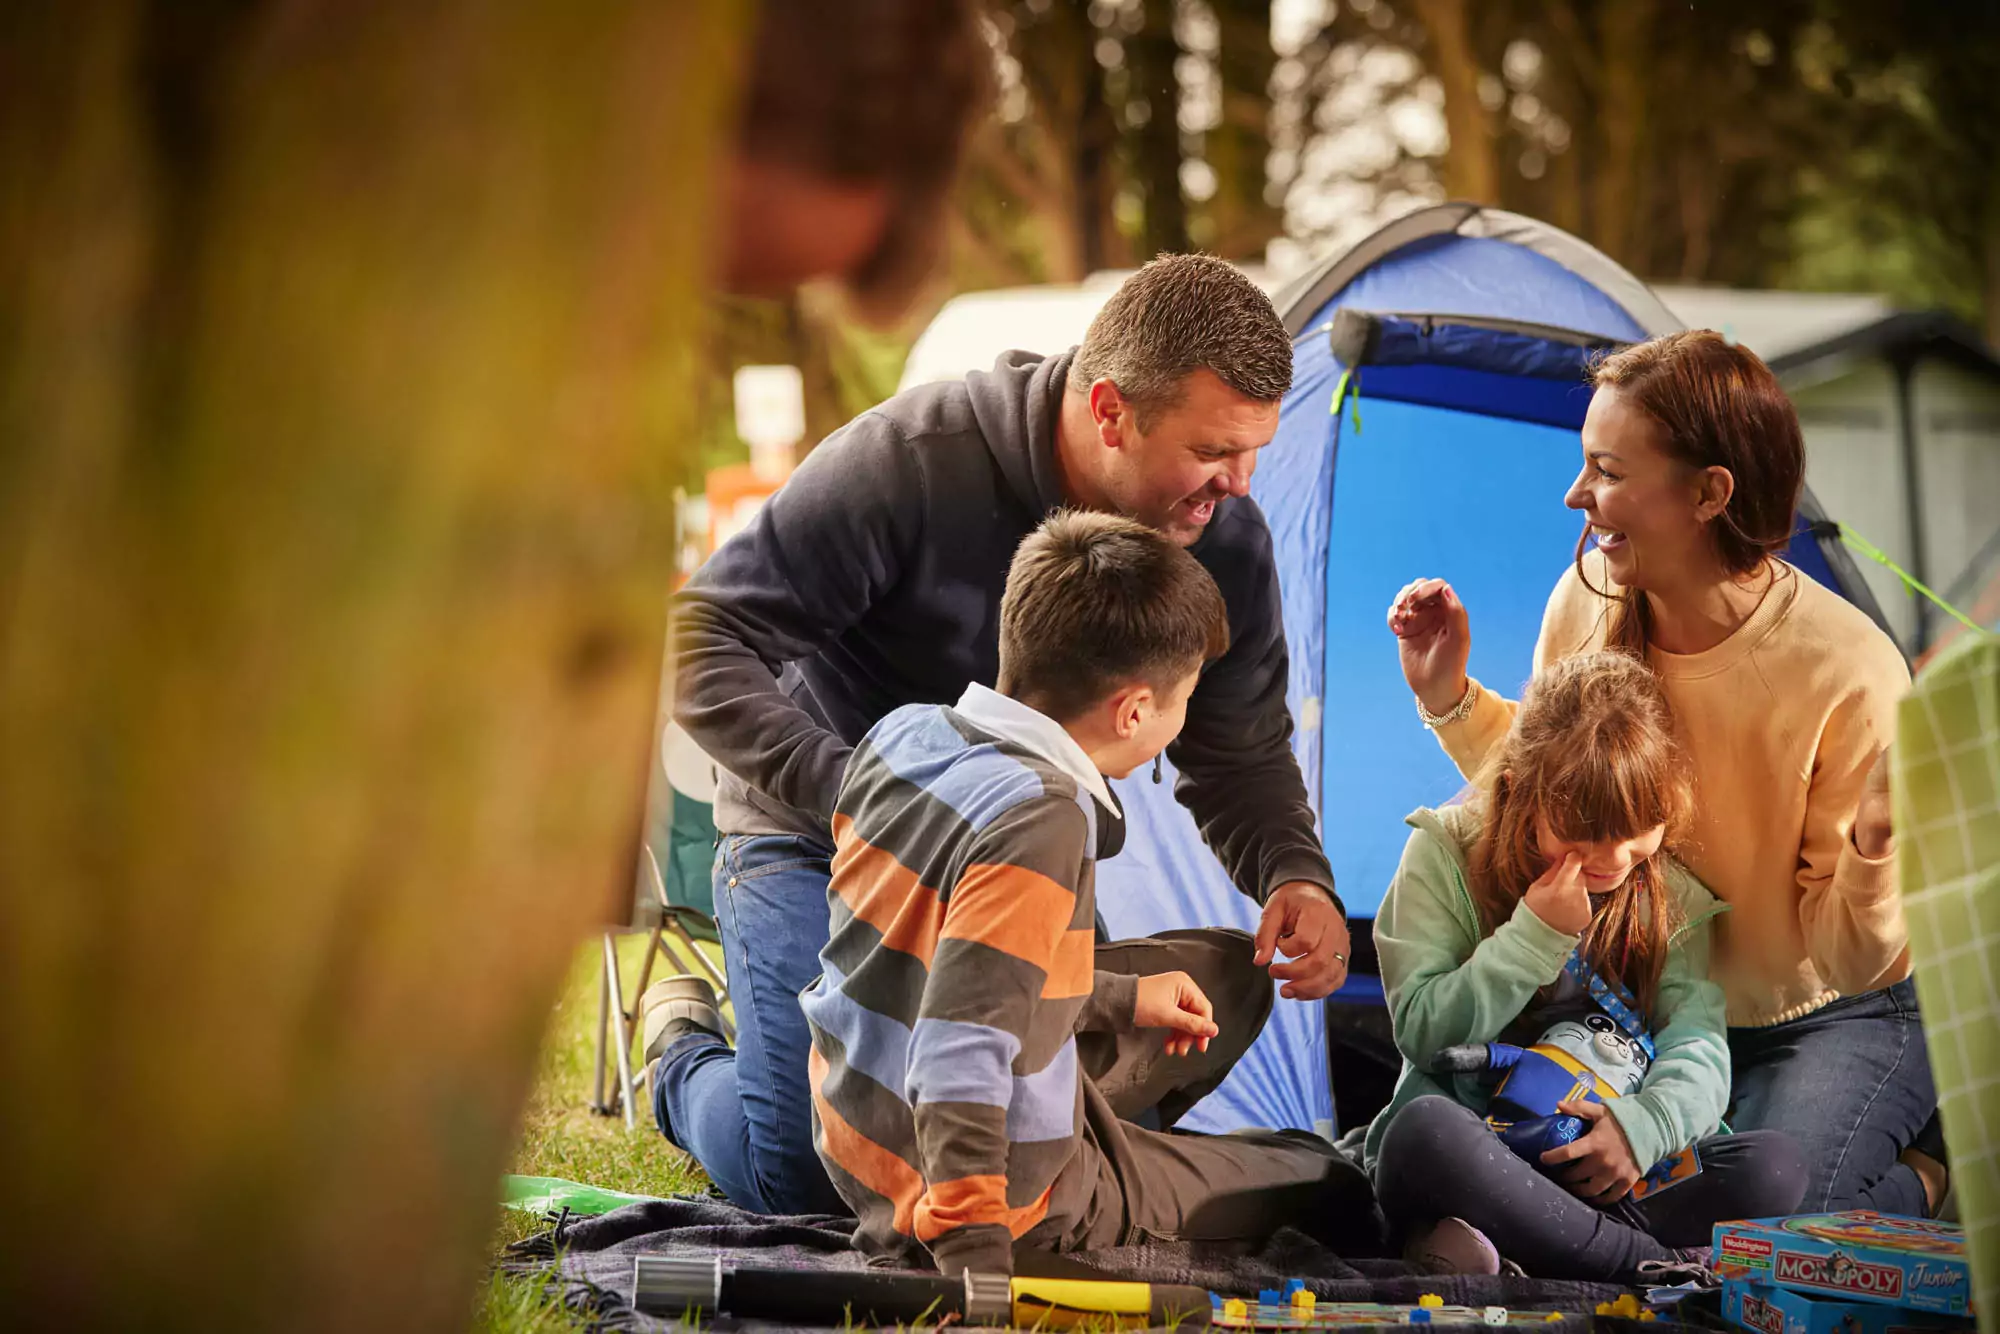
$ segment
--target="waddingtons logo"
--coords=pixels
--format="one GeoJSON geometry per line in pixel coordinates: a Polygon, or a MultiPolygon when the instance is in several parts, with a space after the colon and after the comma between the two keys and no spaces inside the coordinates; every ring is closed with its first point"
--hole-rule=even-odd
{"type": "Polygon", "coordinates": [[[1823,1256],[1781,1250],[1777,1255],[1774,1275],[1776,1282],[1890,1299],[1902,1297],[1904,1272],[1898,1267],[1857,1260],[1839,1251],[1823,1256]]]}

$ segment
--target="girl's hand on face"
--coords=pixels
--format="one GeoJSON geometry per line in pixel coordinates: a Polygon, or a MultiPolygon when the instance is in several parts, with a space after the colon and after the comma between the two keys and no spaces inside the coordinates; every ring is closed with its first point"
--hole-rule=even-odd
{"type": "Polygon", "coordinates": [[[1576,852],[1567,852],[1559,863],[1551,866],[1525,893],[1524,900],[1530,910],[1545,923],[1556,930],[1579,937],[1590,924],[1592,914],[1589,893],[1582,871],[1582,859],[1576,852]]]}
{"type": "Polygon", "coordinates": [[[1578,1117],[1590,1124],[1587,1132],[1574,1141],[1541,1154],[1542,1163],[1551,1167],[1569,1166],[1555,1174],[1556,1179],[1578,1197],[1598,1207],[1606,1207],[1624,1198],[1644,1174],[1636,1161],[1622,1128],[1603,1103],[1587,1101],[1561,1101],[1557,1110],[1578,1117]]]}
{"type": "Polygon", "coordinates": [[[1390,631],[1397,637],[1402,670],[1411,689],[1432,715],[1446,714],[1460,702],[1469,686],[1466,673],[1470,645],[1469,616],[1449,584],[1440,579],[1422,579],[1406,585],[1393,601],[1387,617],[1390,631]]]}

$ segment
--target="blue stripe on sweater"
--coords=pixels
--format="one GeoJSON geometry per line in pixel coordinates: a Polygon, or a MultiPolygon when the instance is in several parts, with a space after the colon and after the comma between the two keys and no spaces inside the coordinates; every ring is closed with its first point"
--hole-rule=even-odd
{"type": "Polygon", "coordinates": [[[822,978],[800,995],[800,1005],[809,1023],[838,1040],[846,1054],[845,1065],[865,1075],[907,1102],[906,1085],[910,1059],[911,1031],[901,1021],[865,1007],[839,988],[845,979],[822,954],[822,978]]]}
{"type": "Polygon", "coordinates": [[[1011,1066],[1021,1047],[1017,1036],[987,1025],[924,1017],[916,1023],[911,1050],[910,1094],[914,1103],[964,1102],[1008,1108],[1016,1091],[1011,1066]]]}
{"type": "Polygon", "coordinates": [[[1071,1036],[1042,1071],[1013,1079],[1014,1091],[1007,1119],[1006,1132],[1008,1140],[1015,1143],[1069,1138],[1076,1133],[1076,1114],[1078,1102],[1078,1056],[1075,1041],[1071,1036]]]}
{"type": "Polygon", "coordinates": [[[976,833],[1017,803],[1043,796],[1045,789],[1036,771],[995,747],[981,742],[975,749],[947,720],[942,709],[911,704],[886,715],[868,734],[872,750],[885,766],[900,779],[918,786],[954,811],[976,833]],[[962,762],[976,751],[981,752],[979,764],[962,762]]]}

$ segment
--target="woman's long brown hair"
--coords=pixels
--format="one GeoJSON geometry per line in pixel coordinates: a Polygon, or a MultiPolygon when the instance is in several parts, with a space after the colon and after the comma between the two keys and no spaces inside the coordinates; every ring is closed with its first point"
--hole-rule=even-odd
{"type": "Polygon", "coordinates": [[[1650,1017],[1671,936],[1681,919],[1677,902],[1665,883],[1663,860],[1687,827],[1693,805],[1693,773],[1674,732],[1670,707],[1653,672],[1629,654],[1604,650],[1552,663],[1528,685],[1508,736],[1482,770],[1486,821],[1471,854],[1471,889],[1487,935],[1510,916],[1527,890],[1549,865],[1537,841],[1537,820],[1544,820],[1560,839],[1582,842],[1631,839],[1665,825],[1661,849],[1640,864],[1593,919],[1582,939],[1584,959],[1602,976],[1622,982],[1650,1017]]]}
{"type": "MultiPolygon", "coordinates": [[[[1802,434],[1795,408],[1772,372],[1757,355],[1710,330],[1691,330],[1655,338],[1609,355],[1595,365],[1591,378],[1596,389],[1611,388],[1665,427],[1668,453],[1689,468],[1725,467],[1736,483],[1730,501],[1712,525],[1717,553],[1727,574],[1738,577],[1750,574],[1790,542],[1805,466],[1802,434]]],[[[1650,640],[1650,604],[1641,591],[1626,588],[1615,593],[1591,585],[1582,563],[1592,535],[1586,527],[1576,549],[1576,566],[1587,587],[1618,602],[1607,637],[1608,646],[1644,656],[1650,640]]]]}

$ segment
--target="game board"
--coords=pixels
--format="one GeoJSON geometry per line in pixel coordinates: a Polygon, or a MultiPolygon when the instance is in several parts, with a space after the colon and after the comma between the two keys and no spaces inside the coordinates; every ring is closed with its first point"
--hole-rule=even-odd
{"type": "MultiPolygon", "coordinates": [[[[1500,1306],[1476,1307],[1447,1305],[1434,1295],[1426,1295],[1414,1304],[1359,1302],[1319,1302],[1300,1280],[1291,1280],[1283,1289],[1262,1291],[1256,1301],[1213,1296],[1212,1327],[1239,1330],[1311,1330],[1384,1325],[1424,1325],[1487,1326],[1540,1325],[1586,1314],[1544,1310],[1515,1310],[1500,1306]]],[[[1601,1304],[1598,1313],[1646,1321],[1656,1318],[1629,1296],[1614,1304],[1601,1304]]]]}
{"type": "Polygon", "coordinates": [[[1953,1224],[1861,1211],[1721,1223],[1715,1227],[1712,1266],[1725,1277],[1841,1298],[1954,1315],[1972,1312],[1971,1281],[1962,1231],[1953,1224]]]}

